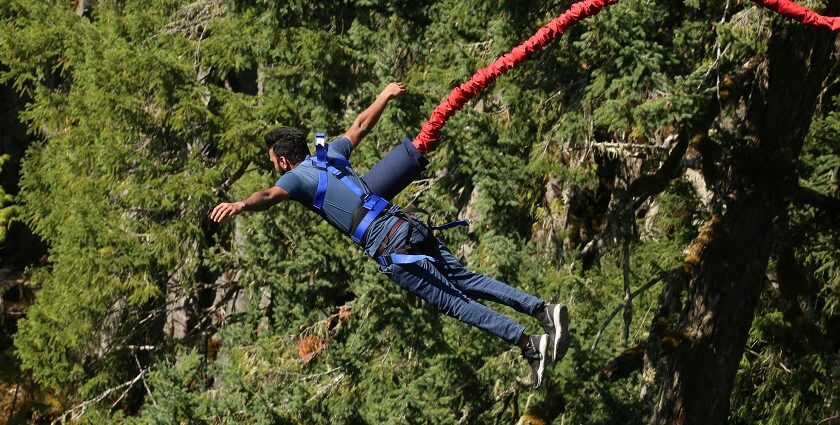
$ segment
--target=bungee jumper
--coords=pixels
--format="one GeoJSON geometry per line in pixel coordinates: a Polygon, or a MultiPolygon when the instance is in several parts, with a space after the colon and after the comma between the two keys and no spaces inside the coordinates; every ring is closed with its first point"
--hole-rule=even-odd
{"type": "MultiPolygon", "coordinates": [[[[287,127],[277,128],[267,133],[265,140],[269,158],[277,172],[283,173],[273,187],[255,193],[242,201],[218,204],[211,213],[211,220],[220,223],[245,211],[261,211],[288,199],[299,202],[317,214],[342,233],[347,235],[380,265],[380,269],[407,291],[420,297],[440,311],[465,323],[475,326],[520,348],[532,371],[534,389],[542,384],[549,352],[553,361],[562,359],[569,345],[568,316],[566,306],[559,304],[551,304],[484,275],[466,269],[451,252],[432,232],[436,227],[430,226],[385,198],[372,192],[365,180],[359,177],[349,162],[352,152],[375,125],[389,101],[405,92],[401,83],[390,83],[381,92],[371,106],[358,115],[351,127],[338,139],[326,144],[323,133],[316,133],[316,155],[311,156],[305,139],[299,130],[287,127]],[[538,335],[527,335],[524,326],[476,301],[477,299],[497,302],[536,318],[546,333],[538,335]]],[[[409,174],[422,168],[422,153],[415,150],[413,144],[403,141],[365,176],[385,188],[378,173],[389,170],[409,169],[409,174]]],[[[463,223],[455,222],[440,228],[463,223]]]]}
{"type": "MultiPolygon", "coordinates": [[[[468,81],[453,89],[449,96],[436,107],[414,140],[405,139],[361,178],[349,163],[350,154],[377,122],[388,102],[404,92],[403,84],[392,83],[385,87],[370,107],[361,113],[342,137],[326,144],[324,133],[316,133],[316,155],[311,156],[302,132],[286,127],[274,129],[265,136],[269,159],[281,176],[273,187],[253,194],[242,201],[218,204],[211,213],[212,221],[222,222],[246,211],[263,211],[280,202],[291,199],[305,205],[341,232],[347,235],[380,265],[380,269],[404,289],[422,298],[440,311],[465,323],[475,326],[520,348],[532,371],[534,388],[542,385],[549,351],[553,361],[562,359],[569,345],[569,320],[566,305],[551,304],[484,275],[467,270],[431,231],[465,223],[455,222],[440,226],[430,226],[389,201],[420,175],[426,165],[424,153],[439,140],[439,132],[450,117],[500,76],[526,60],[532,54],[563,33],[568,26],[597,13],[607,5],[615,4],[619,0],[586,0],[574,4],[565,13],[549,22],[527,40],[473,75],[468,81]],[[497,302],[537,318],[546,334],[528,335],[521,324],[475,301],[477,299],[497,302]]],[[[788,0],[751,0],[757,4],[803,24],[840,31],[840,18],[824,16],[788,0]]]]}

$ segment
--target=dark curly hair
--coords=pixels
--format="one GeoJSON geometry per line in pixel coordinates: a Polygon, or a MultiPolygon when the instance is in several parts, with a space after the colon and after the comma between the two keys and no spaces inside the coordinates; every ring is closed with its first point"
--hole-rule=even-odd
{"type": "Polygon", "coordinates": [[[272,130],[265,135],[265,141],[266,147],[272,149],[277,157],[284,157],[293,164],[297,164],[304,160],[306,156],[310,154],[306,141],[302,133],[298,129],[287,127],[281,127],[272,130]]]}

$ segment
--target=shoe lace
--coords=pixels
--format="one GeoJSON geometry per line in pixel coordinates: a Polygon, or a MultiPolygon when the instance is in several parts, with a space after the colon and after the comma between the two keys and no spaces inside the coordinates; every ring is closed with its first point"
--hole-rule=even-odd
{"type": "Polygon", "coordinates": [[[540,360],[541,356],[539,352],[535,349],[531,347],[528,347],[530,348],[526,350],[522,350],[522,354],[525,359],[529,361],[536,361],[540,360]]]}

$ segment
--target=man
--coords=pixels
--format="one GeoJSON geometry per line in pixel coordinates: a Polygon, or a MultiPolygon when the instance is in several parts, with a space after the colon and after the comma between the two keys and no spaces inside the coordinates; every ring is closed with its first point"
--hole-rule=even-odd
{"type": "Polygon", "coordinates": [[[277,172],[283,173],[274,187],[258,192],[239,202],[218,204],[211,213],[211,220],[221,222],[245,211],[262,211],[289,198],[307,206],[344,234],[351,235],[367,254],[376,259],[384,272],[406,290],[420,297],[444,313],[481,329],[519,347],[532,370],[535,389],[542,384],[548,352],[551,351],[553,360],[562,359],[569,342],[567,309],[564,305],[546,303],[540,299],[521,292],[503,283],[464,268],[446,246],[432,235],[429,226],[375,195],[347,162],[353,150],[376,124],[389,101],[401,95],[405,89],[401,83],[390,83],[381,92],[371,106],[361,113],[342,137],[324,146],[316,147],[316,158],[310,156],[307,142],[300,132],[291,128],[278,128],[268,133],[265,138],[269,158],[277,172]],[[475,299],[495,301],[537,318],[547,334],[527,335],[523,326],[479,303],[475,299]],[[374,204],[384,207],[376,211],[374,204]]]}

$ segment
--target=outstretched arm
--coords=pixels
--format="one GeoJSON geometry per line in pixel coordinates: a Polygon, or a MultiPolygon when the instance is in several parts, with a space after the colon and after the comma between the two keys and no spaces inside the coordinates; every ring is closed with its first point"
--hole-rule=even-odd
{"type": "Polygon", "coordinates": [[[278,203],[288,199],[288,191],[276,186],[266,190],[256,192],[247,198],[241,201],[230,203],[221,203],[215,207],[210,216],[211,220],[218,222],[222,222],[239,214],[244,211],[263,211],[278,203]]]}
{"type": "Polygon", "coordinates": [[[364,111],[358,115],[351,127],[345,132],[344,136],[348,138],[355,149],[358,144],[369,132],[376,124],[387,104],[390,100],[399,96],[405,91],[404,84],[396,82],[387,85],[377,97],[375,101],[364,111]]]}

